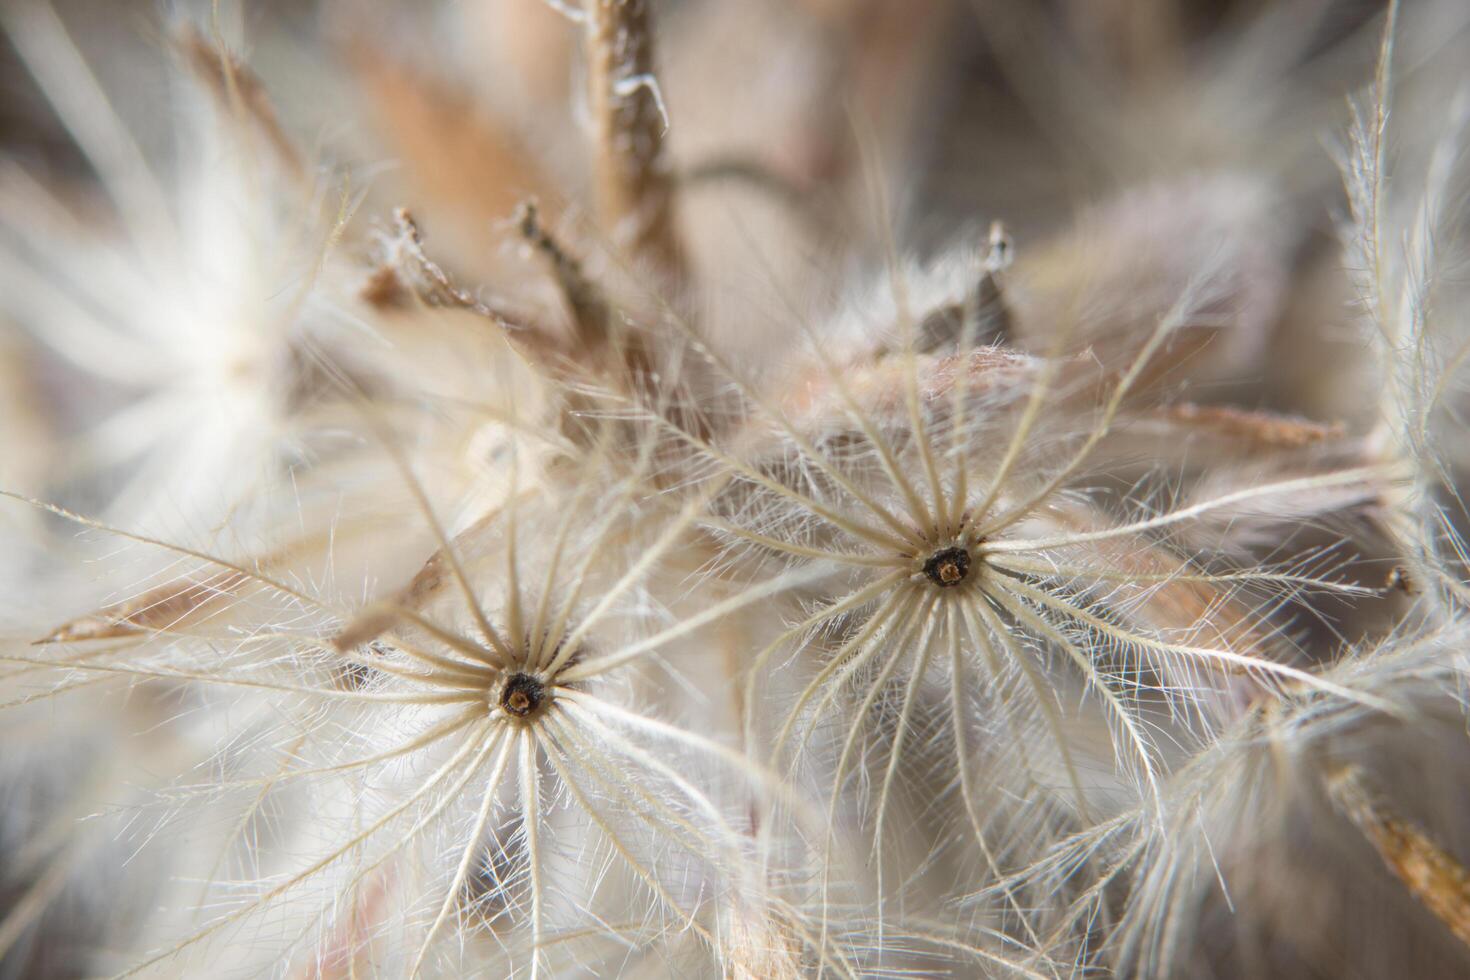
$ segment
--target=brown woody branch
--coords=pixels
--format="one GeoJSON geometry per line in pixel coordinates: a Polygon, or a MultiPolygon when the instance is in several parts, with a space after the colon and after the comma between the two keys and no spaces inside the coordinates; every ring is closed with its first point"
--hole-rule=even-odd
{"type": "Polygon", "coordinates": [[[588,0],[586,7],[586,40],[590,91],[589,102],[594,129],[595,174],[598,212],[604,230],[621,249],[660,278],[665,289],[678,290],[687,278],[687,260],[676,228],[674,177],[665,148],[666,119],[654,72],[654,45],[648,0],[588,0]]]}

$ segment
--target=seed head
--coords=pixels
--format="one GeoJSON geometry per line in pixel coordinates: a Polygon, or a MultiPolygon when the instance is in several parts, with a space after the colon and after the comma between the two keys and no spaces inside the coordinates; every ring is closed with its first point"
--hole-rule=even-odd
{"type": "Polygon", "coordinates": [[[955,546],[935,552],[923,565],[923,574],[936,586],[942,588],[951,588],[959,585],[967,579],[971,564],[971,556],[966,548],[955,546]]]}
{"type": "Polygon", "coordinates": [[[502,689],[499,700],[500,706],[506,713],[520,719],[530,718],[539,712],[547,699],[545,688],[541,681],[531,675],[524,673],[515,673],[508,678],[502,689]]]}

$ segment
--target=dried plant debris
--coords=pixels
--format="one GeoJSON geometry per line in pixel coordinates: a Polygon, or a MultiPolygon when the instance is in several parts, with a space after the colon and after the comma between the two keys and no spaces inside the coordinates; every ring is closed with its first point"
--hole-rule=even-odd
{"type": "Polygon", "coordinates": [[[1420,977],[1470,975],[1470,721],[1463,712],[1470,584],[1466,293],[1470,15],[1458,1],[1001,4],[864,0],[485,0],[481,3],[138,4],[103,22],[83,0],[22,0],[0,8],[0,78],[27,80],[0,95],[0,119],[26,119],[0,156],[0,979],[88,976],[479,977],[1420,977]]]}
{"type": "Polygon", "coordinates": [[[1470,944],[1470,876],[1459,862],[1429,839],[1422,831],[1374,802],[1371,792],[1363,784],[1361,771],[1347,767],[1330,778],[1329,793],[1379,853],[1386,865],[1421,902],[1461,941],[1470,944]]]}

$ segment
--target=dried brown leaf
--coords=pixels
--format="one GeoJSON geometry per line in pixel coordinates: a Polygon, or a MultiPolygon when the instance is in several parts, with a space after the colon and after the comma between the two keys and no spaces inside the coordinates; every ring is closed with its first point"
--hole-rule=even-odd
{"type": "Polygon", "coordinates": [[[451,224],[455,238],[463,242],[470,254],[489,251],[495,240],[492,229],[503,224],[522,200],[533,196],[550,208],[560,198],[546,179],[544,168],[512,128],[474,105],[469,98],[407,66],[395,62],[367,42],[359,42],[350,48],[351,61],[386,142],[402,163],[414,189],[414,196],[439,223],[451,224]]]}

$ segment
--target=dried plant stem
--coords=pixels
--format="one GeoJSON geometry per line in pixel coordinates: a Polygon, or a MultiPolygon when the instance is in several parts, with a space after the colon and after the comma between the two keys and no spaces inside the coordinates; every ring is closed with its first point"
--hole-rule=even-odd
{"type": "Polygon", "coordinates": [[[541,223],[538,204],[528,201],[521,204],[514,217],[521,237],[547,261],[571,313],[578,339],[583,347],[590,350],[598,350],[607,340],[612,320],[612,310],[603,292],[584,272],[578,259],[559,242],[541,223]]]}
{"type": "Polygon", "coordinates": [[[124,602],[109,606],[93,614],[70,620],[35,643],[66,643],[87,640],[101,640],[145,633],[151,630],[168,630],[209,610],[218,611],[250,580],[240,572],[220,571],[201,581],[190,580],[170,582],[124,602]]]}
{"type": "Polygon", "coordinates": [[[1356,766],[1345,766],[1326,779],[1329,795],[1372,845],[1388,869],[1402,882],[1409,892],[1446,926],[1461,941],[1470,947],[1470,873],[1453,857],[1412,824],[1396,815],[1376,799],[1364,783],[1362,770],[1356,766]]]}
{"type": "Polygon", "coordinates": [[[666,157],[664,137],[667,127],[663,103],[654,72],[654,48],[648,0],[592,0],[586,6],[587,54],[590,90],[589,101],[594,129],[594,148],[598,209],[603,228],[636,261],[646,264],[668,289],[678,289],[688,274],[684,251],[675,227],[674,176],[666,157]]]}

